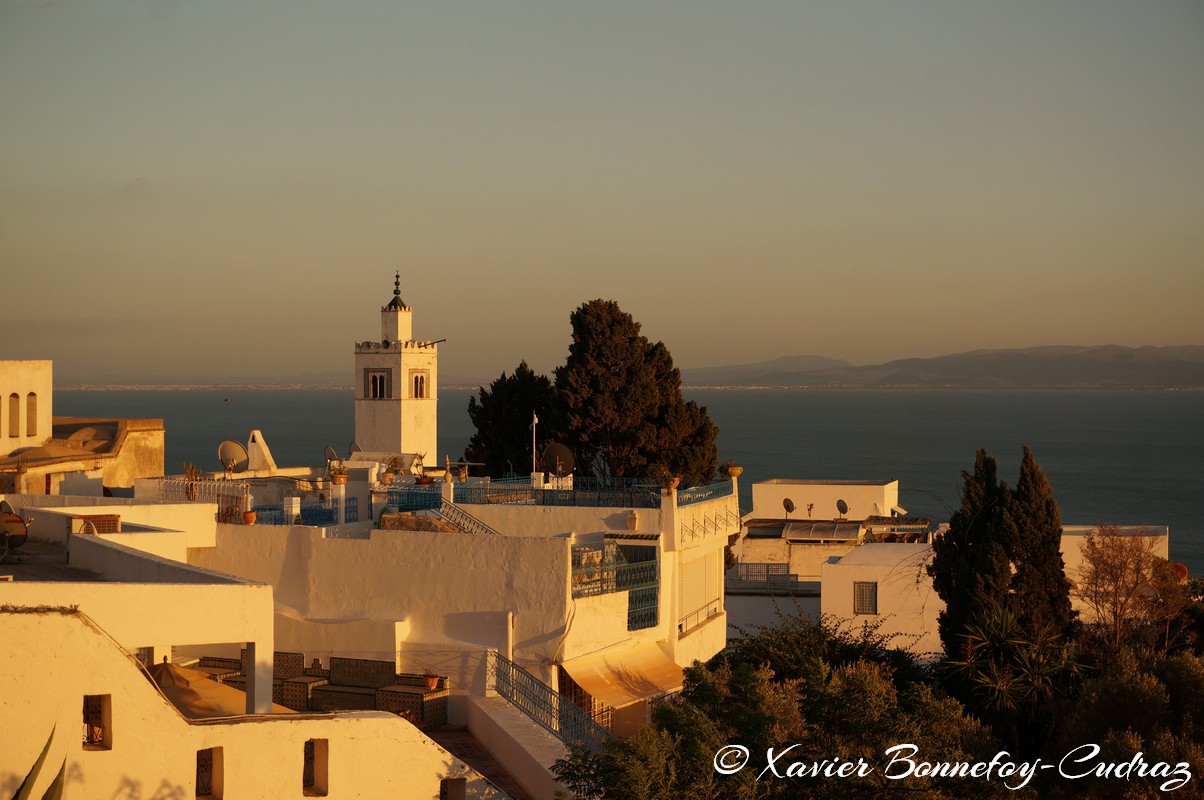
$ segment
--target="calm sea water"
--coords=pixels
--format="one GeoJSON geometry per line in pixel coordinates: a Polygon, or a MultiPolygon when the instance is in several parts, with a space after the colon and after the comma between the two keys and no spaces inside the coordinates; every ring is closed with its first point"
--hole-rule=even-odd
{"type": "MultiPolygon", "coordinates": [[[[750,482],[778,477],[825,479],[899,479],[901,506],[943,521],[960,500],[960,472],[972,468],[976,448],[988,448],[999,460],[1001,477],[1014,484],[1023,443],[1029,444],[1050,479],[1066,524],[1105,522],[1170,526],[1172,558],[1186,563],[1195,575],[1204,573],[1204,522],[1198,508],[1204,498],[1204,393],[891,391],[689,390],[686,397],[707,406],[720,431],[720,459],[730,458],[744,466],[742,508],[750,508],[750,482]]],[[[320,465],[325,444],[344,455],[353,436],[353,400],[349,391],[56,391],[55,415],[151,417],[164,419],[167,431],[166,466],[170,473],[189,460],[208,470],[221,468],[215,452],[223,438],[245,442],[252,427],[261,429],[279,465],[320,465]]],[[[441,390],[439,456],[460,456],[473,430],[466,413],[469,390],[441,390]]]]}

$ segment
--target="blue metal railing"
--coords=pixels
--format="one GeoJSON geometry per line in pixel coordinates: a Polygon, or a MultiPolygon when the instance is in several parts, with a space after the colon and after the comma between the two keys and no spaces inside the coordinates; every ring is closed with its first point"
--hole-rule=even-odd
{"type": "Polygon", "coordinates": [[[400,488],[390,489],[387,494],[387,504],[403,511],[438,509],[442,503],[442,496],[439,486],[404,486],[400,488]]]}
{"type": "Polygon", "coordinates": [[[440,508],[440,516],[466,533],[481,535],[491,535],[500,536],[501,534],[490,526],[451,503],[443,502],[440,508]]]}
{"type": "Polygon", "coordinates": [[[354,523],[359,521],[359,509],[358,496],[345,497],[344,508],[344,521],[347,523],[354,523]]]}
{"type": "Polygon", "coordinates": [[[679,491],[677,495],[677,503],[679,507],[731,495],[734,484],[731,480],[714,483],[679,491]]]}
{"type": "Polygon", "coordinates": [[[573,483],[575,489],[587,491],[647,491],[659,493],[659,488],[657,484],[644,479],[617,477],[606,477],[574,476],[573,483]]]}
{"type": "Polygon", "coordinates": [[[336,510],[333,506],[333,501],[325,500],[319,501],[303,502],[300,508],[302,523],[308,526],[321,526],[334,525],[336,521],[336,510]]]}
{"type": "Polygon", "coordinates": [[[600,751],[603,743],[613,738],[609,731],[599,725],[580,708],[545,684],[536,677],[497,652],[491,653],[495,690],[518,709],[566,744],[585,747],[595,752],[600,751]]]}
{"type": "Polygon", "coordinates": [[[634,488],[623,490],[582,490],[534,489],[528,484],[495,482],[490,484],[460,485],[455,488],[455,502],[460,505],[487,504],[513,504],[582,507],[660,508],[660,491],[649,488],[634,488]]]}
{"type": "Polygon", "coordinates": [[[255,506],[256,520],[256,525],[283,525],[287,524],[282,506],[255,506]]]}

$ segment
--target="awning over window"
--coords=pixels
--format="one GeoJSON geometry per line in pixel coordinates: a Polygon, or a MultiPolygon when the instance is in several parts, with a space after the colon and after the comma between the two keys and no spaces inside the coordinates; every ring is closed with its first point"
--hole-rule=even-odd
{"type": "Polygon", "coordinates": [[[564,668],[576,683],[592,696],[604,704],[620,708],[644,699],[679,690],[683,682],[683,669],[667,657],[656,643],[645,643],[629,648],[606,653],[581,657],[565,663],[564,668]]]}

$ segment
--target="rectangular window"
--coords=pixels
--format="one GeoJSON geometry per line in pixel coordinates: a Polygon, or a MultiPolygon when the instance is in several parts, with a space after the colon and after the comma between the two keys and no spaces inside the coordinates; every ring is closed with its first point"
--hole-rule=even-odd
{"type": "Polygon", "coordinates": [[[877,592],[878,582],[853,582],[853,589],[853,613],[859,615],[877,615],[878,611],[877,592]]]}
{"type": "Polygon", "coordinates": [[[196,797],[218,800],[223,796],[223,759],[221,746],[197,750],[196,773],[196,797]]]}
{"type": "Polygon", "coordinates": [[[110,750],[112,745],[111,695],[88,695],[83,697],[83,748],[87,750],[110,750]]]}
{"type": "Polygon", "coordinates": [[[323,797],[328,795],[328,739],[310,739],[305,742],[304,749],[303,780],[303,792],[306,797],[323,797]]]}

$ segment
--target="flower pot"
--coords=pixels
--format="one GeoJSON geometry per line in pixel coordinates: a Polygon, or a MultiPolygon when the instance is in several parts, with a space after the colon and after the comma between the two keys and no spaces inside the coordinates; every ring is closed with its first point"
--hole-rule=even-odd
{"type": "Polygon", "coordinates": [[[244,524],[249,525],[255,525],[257,518],[257,512],[253,510],[243,512],[243,518],[244,524]]]}
{"type": "Polygon", "coordinates": [[[433,485],[435,481],[435,477],[421,476],[415,478],[415,485],[433,485]]]}
{"type": "Polygon", "coordinates": [[[345,485],[347,482],[347,475],[343,474],[337,474],[331,476],[331,481],[333,485],[345,485]]]}
{"type": "Polygon", "coordinates": [[[382,473],[380,480],[381,484],[387,486],[391,485],[395,477],[395,473],[390,471],[382,473]]]}
{"type": "Polygon", "coordinates": [[[439,684],[440,678],[438,675],[423,675],[426,683],[426,688],[431,691],[436,690],[439,684]]]}
{"type": "Polygon", "coordinates": [[[730,466],[727,470],[728,476],[732,478],[736,478],[740,476],[743,471],[743,467],[739,466],[730,466]]]}

